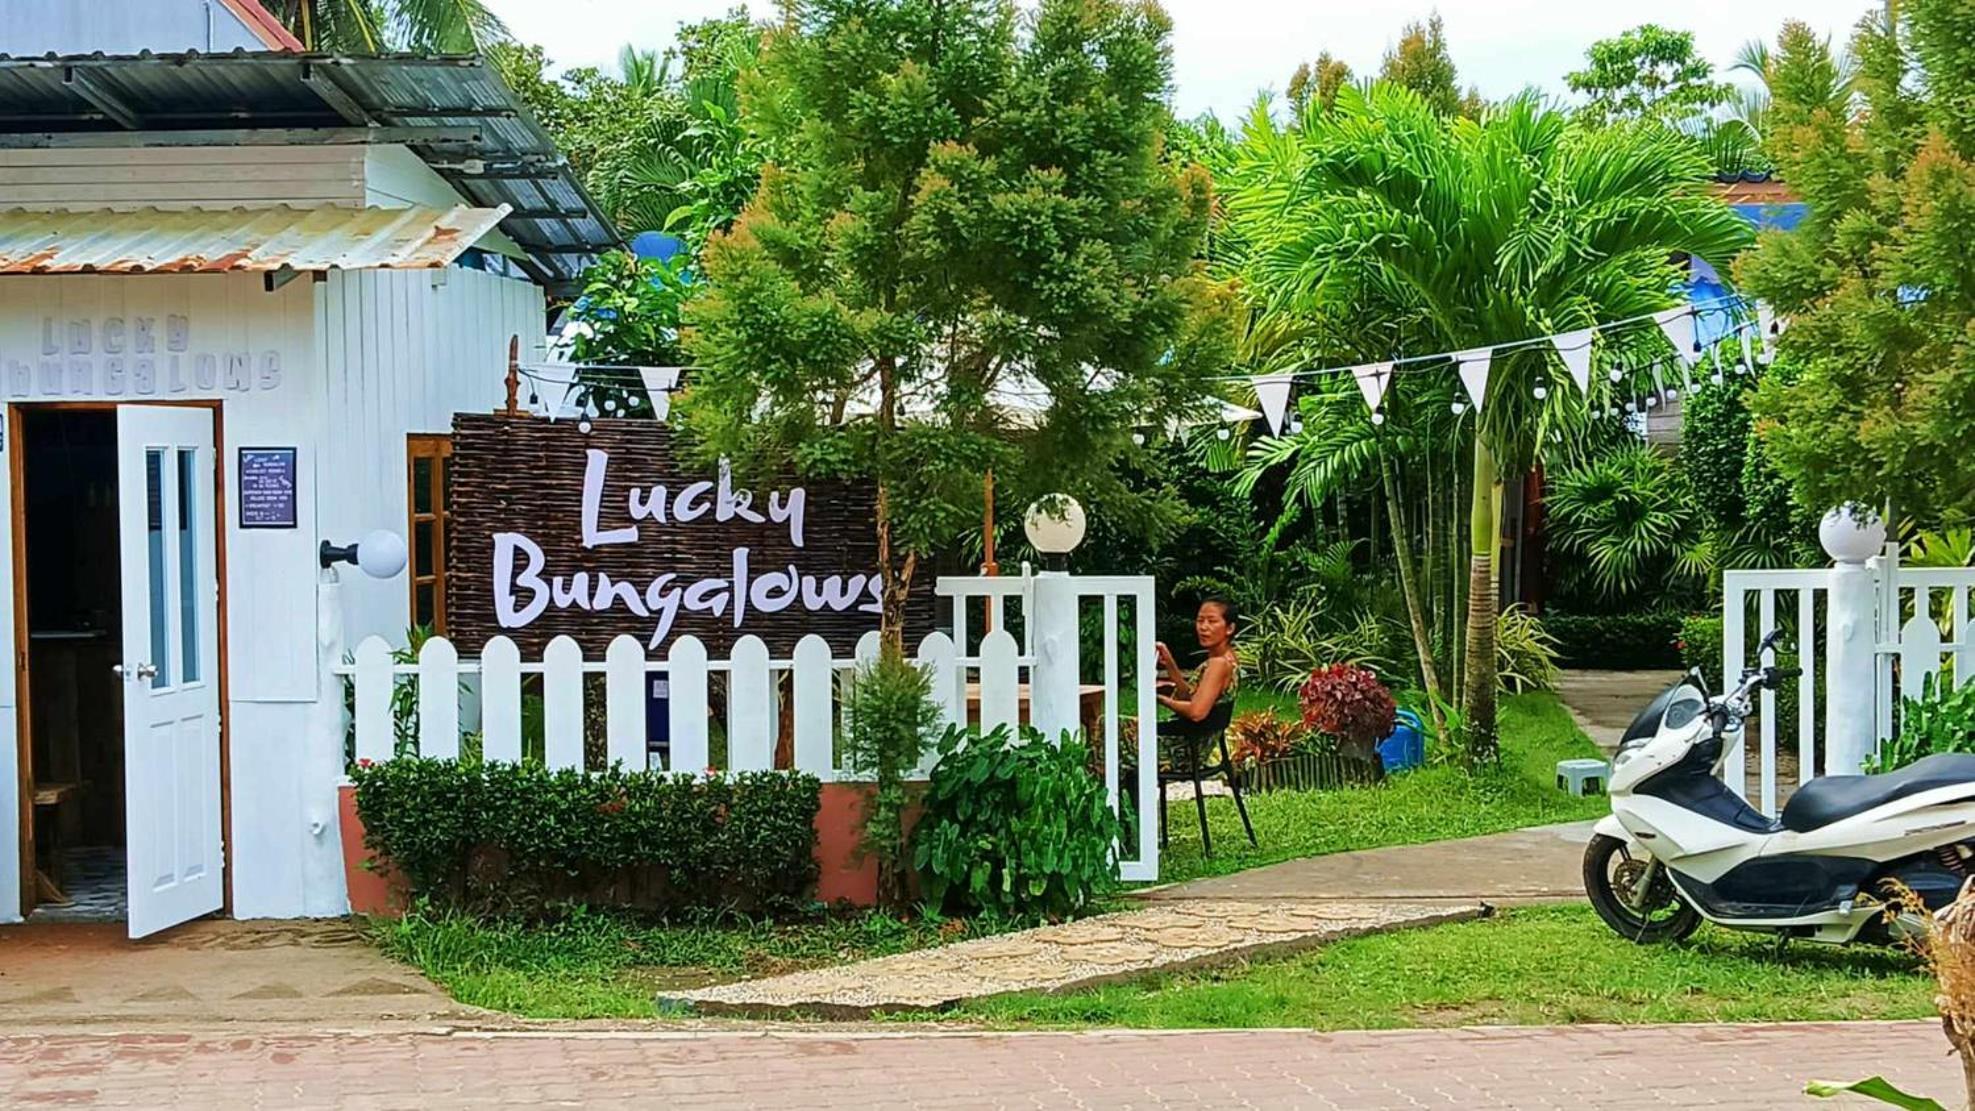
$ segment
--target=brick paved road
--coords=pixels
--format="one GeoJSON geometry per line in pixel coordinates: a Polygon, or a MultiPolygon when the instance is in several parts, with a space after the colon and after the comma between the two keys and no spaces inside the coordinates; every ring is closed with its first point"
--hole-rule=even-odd
{"type": "Polygon", "coordinates": [[[1800,1095],[1806,1078],[1855,1078],[1876,1073],[1947,1102],[1958,1093],[1960,1074],[1932,1023],[1795,1026],[1514,1029],[1322,1034],[1291,1032],[1021,1034],[649,1033],[360,1034],[58,1035],[0,1037],[0,1105],[243,1108],[447,1108],[507,1106],[669,1107],[1054,1107],[1555,1108],[1834,1107],[1800,1095]]]}

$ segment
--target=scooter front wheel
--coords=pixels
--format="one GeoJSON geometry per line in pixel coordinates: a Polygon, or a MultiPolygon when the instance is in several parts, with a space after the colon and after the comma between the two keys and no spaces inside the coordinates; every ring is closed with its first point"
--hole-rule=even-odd
{"type": "Polygon", "coordinates": [[[1595,834],[1585,852],[1583,870],[1586,893],[1599,917],[1618,934],[1641,945],[1680,941],[1693,933],[1702,920],[1700,914],[1680,897],[1662,868],[1648,883],[1643,898],[1635,894],[1647,861],[1634,858],[1624,840],[1595,834]]]}

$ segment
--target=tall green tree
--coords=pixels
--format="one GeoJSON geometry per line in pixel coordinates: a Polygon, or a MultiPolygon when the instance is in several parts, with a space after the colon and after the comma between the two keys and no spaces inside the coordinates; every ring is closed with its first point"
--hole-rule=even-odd
{"type": "Polygon", "coordinates": [[[680,409],[704,453],[729,457],[741,468],[780,467],[871,484],[884,595],[882,631],[890,650],[901,650],[905,597],[922,559],[979,526],[986,473],[1015,499],[1069,493],[1112,521],[1155,523],[1176,507],[1119,482],[1113,465],[1134,451],[1133,432],[1192,414],[1227,356],[1232,292],[1204,275],[1197,259],[1212,199],[1205,171],[1172,167],[1160,154],[1170,122],[1169,20],[1154,3],[1122,0],[1045,0],[1029,18],[994,0],[811,0],[770,36],[743,106],[782,157],[764,168],[758,193],[731,231],[715,235],[704,255],[705,289],[688,307],[686,343],[697,367],[680,409]]]}
{"type": "Polygon", "coordinates": [[[1286,89],[1286,97],[1293,111],[1298,115],[1312,111],[1327,112],[1333,107],[1338,89],[1354,80],[1349,66],[1326,51],[1320,54],[1314,63],[1302,63],[1292,75],[1286,89]]]}
{"type": "Polygon", "coordinates": [[[1975,10],[1964,0],[1903,0],[1896,10],[1871,13],[1857,28],[1850,53],[1857,60],[1855,97],[1832,95],[1845,68],[1827,44],[1803,30],[1785,29],[1773,61],[1770,152],[1809,207],[1809,216],[1791,233],[1768,233],[1737,270],[1741,281],[1788,317],[1775,374],[1766,377],[1750,402],[1763,448],[1806,508],[1850,502],[1884,506],[1923,524],[1964,522],[1975,514],[1975,462],[1966,446],[1975,415],[1975,181],[1975,10]]]}
{"type": "Polygon", "coordinates": [[[547,76],[547,60],[538,47],[502,47],[492,53],[494,64],[553,136],[596,201],[626,234],[662,230],[679,234],[695,253],[708,235],[730,223],[754,192],[765,152],[740,119],[739,87],[758,56],[761,32],[742,10],[681,26],[678,47],[663,54],[625,46],[616,73],[581,67],[558,79],[547,76]]]}
{"type": "Polygon", "coordinates": [[[1731,86],[1715,79],[1713,65],[1696,53],[1693,34],[1648,23],[1595,43],[1588,49],[1586,68],[1565,75],[1567,87],[1588,97],[1581,110],[1589,123],[1600,126],[1619,120],[1655,119],[1672,124],[1682,123],[1727,101],[1731,86]]]}
{"type": "MultiPolygon", "coordinates": [[[[1709,194],[1710,169],[1691,145],[1659,127],[1580,128],[1530,94],[1493,107],[1478,121],[1450,118],[1413,91],[1381,82],[1370,90],[1341,89],[1335,110],[1282,129],[1260,110],[1248,122],[1241,167],[1226,190],[1226,208],[1252,253],[1244,264],[1252,294],[1277,311],[1299,315],[1322,338],[1321,352],[1334,365],[1490,346],[1650,313],[1674,303],[1675,254],[1683,252],[1725,265],[1750,239],[1746,223],[1709,194]]],[[[1526,470],[1551,427],[1584,420],[1587,401],[1565,384],[1552,351],[1534,345],[1496,354],[1483,406],[1465,416],[1475,433],[1471,466],[1464,702],[1471,729],[1471,759],[1495,756],[1496,562],[1502,479],[1526,470]]],[[[1406,371],[1453,375],[1445,365],[1406,371]]]]}
{"type": "Polygon", "coordinates": [[[272,0],[267,6],[311,51],[368,54],[397,51],[443,54],[473,54],[510,39],[504,24],[482,0],[272,0]]]}
{"type": "Polygon", "coordinates": [[[1484,105],[1479,91],[1471,87],[1464,95],[1459,88],[1458,72],[1448,47],[1442,17],[1436,12],[1425,22],[1411,22],[1405,25],[1398,41],[1382,58],[1379,80],[1409,89],[1420,96],[1437,112],[1443,115],[1479,116],[1484,105]]]}

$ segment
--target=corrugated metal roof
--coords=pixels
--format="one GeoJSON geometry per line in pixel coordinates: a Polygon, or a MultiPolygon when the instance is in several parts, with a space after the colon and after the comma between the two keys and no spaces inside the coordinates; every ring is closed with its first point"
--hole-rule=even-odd
{"type": "Polygon", "coordinates": [[[227,54],[11,57],[0,53],[0,146],[73,145],[80,134],[101,133],[103,142],[131,140],[163,146],[180,134],[251,129],[265,134],[259,141],[281,141],[281,129],[297,129],[292,141],[405,143],[472,205],[512,209],[500,227],[529,254],[537,279],[568,293],[597,253],[623,245],[617,230],[588,196],[554,143],[482,58],[403,55],[348,57],[315,54],[234,52],[227,54]]]}
{"type": "Polygon", "coordinates": [[[59,273],[158,273],[354,269],[413,269],[446,267],[507,214],[505,206],[487,209],[460,206],[447,210],[428,208],[393,209],[340,207],[170,211],[159,210],[60,212],[0,209],[0,274],[59,273]]]}

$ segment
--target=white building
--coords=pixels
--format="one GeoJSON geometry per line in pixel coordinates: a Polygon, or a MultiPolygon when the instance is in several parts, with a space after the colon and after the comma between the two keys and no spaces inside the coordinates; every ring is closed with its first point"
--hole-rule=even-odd
{"type": "Polygon", "coordinates": [[[0,7],[0,465],[0,646],[0,812],[19,816],[0,822],[0,922],[70,899],[126,898],[133,936],[219,909],[239,917],[342,914],[347,905],[335,814],[341,745],[323,743],[322,714],[337,714],[343,690],[318,657],[318,636],[339,625],[349,643],[373,633],[396,639],[443,604],[443,468],[452,413],[499,406],[511,336],[528,350],[544,336],[545,292],[566,292],[592,255],[617,243],[542,131],[478,60],[305,56],[251,0],[127,0],[106,5],[10,0],[0,7]],[[387,582],[344,571],[341,588],[320,589],[319,549],[383,529],[410,539],[412,569],[387,582]],[[172,50],[110,57],[81,50],[172,50]]]}

